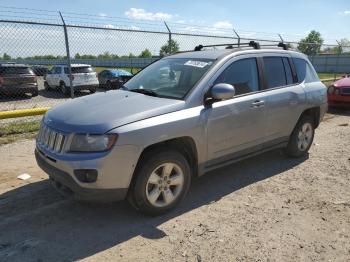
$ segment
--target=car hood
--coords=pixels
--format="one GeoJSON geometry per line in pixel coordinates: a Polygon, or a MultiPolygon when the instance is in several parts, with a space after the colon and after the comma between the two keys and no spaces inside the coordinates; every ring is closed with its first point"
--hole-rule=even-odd
{"type": "Polygon", "coordinates": [[[350,77],[347,77],[343,78],[335,82],[334,81],[334,86],[337,87],[350,87],[350,77]]]}
{"type": "Polygon", "coordinates": [[[168,99],[149,96],[142,94],[133,92],[117,90],[105,92],[73,99],[48,111],[45,115],[44,122],[49,126],[53,128],[64,132],[77,133],[84,133],[97,134],[104,133],[114,128],[130,123],[155,116],[180,110],[184,108],[185,102],[181,100],[168,99]]]}

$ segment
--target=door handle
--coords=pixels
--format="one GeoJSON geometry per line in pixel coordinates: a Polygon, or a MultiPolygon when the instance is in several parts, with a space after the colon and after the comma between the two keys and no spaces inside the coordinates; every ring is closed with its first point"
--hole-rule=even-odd
{"type": "Polygon", "coordinates": [[[263,107],[265,104],[266,103],[262,100],[258,100],[254,101],[252,104],[251,102],[251,107],[255,108],[259,107],[263,107]]]}

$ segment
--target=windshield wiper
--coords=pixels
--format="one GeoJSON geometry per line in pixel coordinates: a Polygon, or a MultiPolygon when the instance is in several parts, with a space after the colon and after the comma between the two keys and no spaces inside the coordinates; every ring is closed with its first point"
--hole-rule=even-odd
{"type": "Polygon", "coordinates": [[[160,96],[157,93],[151,90],[147,89],[135,88],[136,89],[131,89],[127,90],[127,91],[139,93],[146,95],[157,97],[160,96]]]}

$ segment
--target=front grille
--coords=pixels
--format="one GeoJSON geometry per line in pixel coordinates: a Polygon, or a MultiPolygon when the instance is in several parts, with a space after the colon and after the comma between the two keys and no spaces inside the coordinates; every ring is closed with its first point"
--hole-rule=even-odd
{"type": "Polygon", "coordinates": [[[54,152],[59,153],[62,151],[66,136],[65,135],[50,128],[42,122],[37,138],[37,142],[47,149],[54,152]]]}
{"type": "Polygon", "coordinates": [[[341,91],[341,93],[346,95],[350,95],[350,87],[345,87],[347,88],[342,88],[341,91]]]}

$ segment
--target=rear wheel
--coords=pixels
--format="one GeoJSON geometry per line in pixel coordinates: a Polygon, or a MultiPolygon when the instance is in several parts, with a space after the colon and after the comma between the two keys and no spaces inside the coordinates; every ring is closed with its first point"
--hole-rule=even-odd
{"type": "Polygon", "coordinates": [[[290,139],[287,146],[285,150],[287,154],[288,155],[294,157],[301,157],[307,154],[309,149],[311,146],[313,141],[314,135],[314,122],[311,116],[303,116],[299,121],[295,127],[290,137],[290,139]]]}
{"type": "Polygon", "coordinates": [[[136,178],[130,193],[129,200],[133,206],[142,212],[152,215],[160,215],[172,209],[182,200],[183,200],[189,189],[191,178],[191,171],[188,162],[183,155],[176,151],[162,150],[161,151],[155,152],[146,156],[138,166],[135,174],[136,178]]]}
{"type": "Polygon", "coordinates": [[[111,81],[108,80],[106,83],[106,88],[108,89],[112,89],[113,86],[112,85],[111,81]]]}
{"type": "Polygon", "coordinates": [[[64,82],[61,82],[60,85],[60,89],[62,93],[62,94],[67,95],[69,95],[70,91],[70,88],[66,86],[64,82]]]}
{"type": "Polygon", "coordinates": [[[44,84],[44,88],[46,91],[50,91],[51,89],[51,88],[47,82],[45,80],[44,84]]]}
{"type": "Polygon", "coordinates": [[[32,97],[34,97],[38,96],[38,90],[36,90],[32,92],[32,97]]]}

